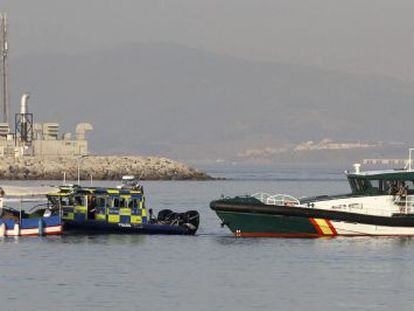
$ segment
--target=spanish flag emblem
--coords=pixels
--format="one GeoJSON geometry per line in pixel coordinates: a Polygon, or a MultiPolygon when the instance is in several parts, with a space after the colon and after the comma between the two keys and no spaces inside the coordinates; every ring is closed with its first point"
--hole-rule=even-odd
{"type": "Polygon", "coordinates": [[[325,219],[317,218],[309,218],[312,224],[313,224],[319,235],[326,236],[336,236],[337,234],[336,230],[335,229],[329,220],[325,219]]]}

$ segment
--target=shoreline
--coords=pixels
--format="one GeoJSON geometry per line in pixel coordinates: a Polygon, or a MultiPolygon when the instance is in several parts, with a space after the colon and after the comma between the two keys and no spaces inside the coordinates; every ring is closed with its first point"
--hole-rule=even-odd
{"type": "Polygon", "coordinates": [[[214,180],[216,179],[206,173],[180,162],[168,158],[155,156],[87,156],[82,158],[70,157],[47,157],[43,158],[35,157],[9,158],[4,158],[0,160],[0,180],[62,180],[65,174],[67,180],[77,180],[78,176],[78,164],[79,166],[80,180],[89,180],[92,175],[93,180],[119,180],[126,175],[133,175],[141,180],[214,180]]]}

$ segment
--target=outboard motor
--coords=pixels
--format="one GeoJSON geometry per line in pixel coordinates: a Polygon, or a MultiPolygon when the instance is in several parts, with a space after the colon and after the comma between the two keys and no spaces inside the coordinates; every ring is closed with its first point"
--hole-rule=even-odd
{"type": "Polygon", "coordinates": [[[197,230],[199,226],[200,218],[199,212],[195,210],[191,210],[184,213],[185,217],[185,221],[184,225],[193,233],[195,233],[197,230]]]}
{"type": "Polygon", "coordinates": [[[172,214],[174,214],[174,212],[168,209],[163,209],[165,210],[162,210],[158,213],[157,220],[162,222],[167,221],[169,221],[172,214]]]}

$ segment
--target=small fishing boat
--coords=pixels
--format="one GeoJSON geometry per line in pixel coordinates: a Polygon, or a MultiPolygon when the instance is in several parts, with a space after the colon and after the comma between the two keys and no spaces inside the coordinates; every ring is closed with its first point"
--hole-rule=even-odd
{"type": "Polygon", "coordinates": [[[109,233],[155,234],[193,235],[197,231],[199,224],[199,213],[193,210],[182,213],[177,213],[170,210],[161,210],[155,218],[152,209],[147,209],[145,205],[144,189],[133,176],[126,176],[121,186],[112,188],[102,187],[85,187],[74,185],[60,186],[57,192],[47,194],[50,208],[61,216],[64,226],[66,232],[109,233]]]}
{"type": "MultiPolygon", "coordinates": [[[[45,204],[38,204],[28,211],[11,207],[0,207],[0,237],[9,236],[31,236],[54,235],[62,234],[63,230],[63,224],[60,216],[58,213],[54,212],[45,204]]],[[[0,198],[0,204],[3,205],[3,198],[0,198]]],[[[25,203],[33,201],[25,200],[25,203]]],[[[19,202],[22,203],[23,199],[19,202]]]]}
{"type": "Polygon", "coordinates": [[[62,234],[63,228],[61,220],[59,216],[41,217],[27,217],[23,216],[22,218],[5,218],[3,214],[0,219],[0,237],[9,236],[32,236],[53,235],[57,235],[62,234]]]}
{"type": "Polygon", "coordinates": [[[351,193],[342,195],[329,195],[299,198],[284,194],[271,195],[266,193],[259,193],[248,196],[239,196],[231,198],[223,198],[211,202],[210,206],[222,221],[222,225],[227,226],[236,236],[245,237],[307,237],[311,238],[341,236],[414,236],[414,171],[411,165],[411,154],[414,150],[410,149],[409,159],[407,165],[404,169],[395,169],[375,171],[360,171],[360,164],[354,164],[354,172],[345,172],[351,188],[351,193]]]}

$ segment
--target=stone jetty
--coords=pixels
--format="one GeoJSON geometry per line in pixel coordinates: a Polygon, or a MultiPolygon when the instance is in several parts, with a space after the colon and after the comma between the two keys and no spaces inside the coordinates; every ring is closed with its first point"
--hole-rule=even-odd
{"type": "Polygon", "coordinates": [[[146,157],[142,156],[87,156],[82,158],[70,157],[49,157],[45,158],[35,157],[5,158],[0,160],[0,179],[21,180],[62,180],[65,172],[67,180],[76,180],[78,172],[78,162],[80,169],[80,175],[82,180],[91,179],[91,175],[94,180],[119,180],[125,175],[133,175],[143,180],[206,180],[213,179],[209,175],[182,163],[163,157],[150,156],[146,157]]]}

